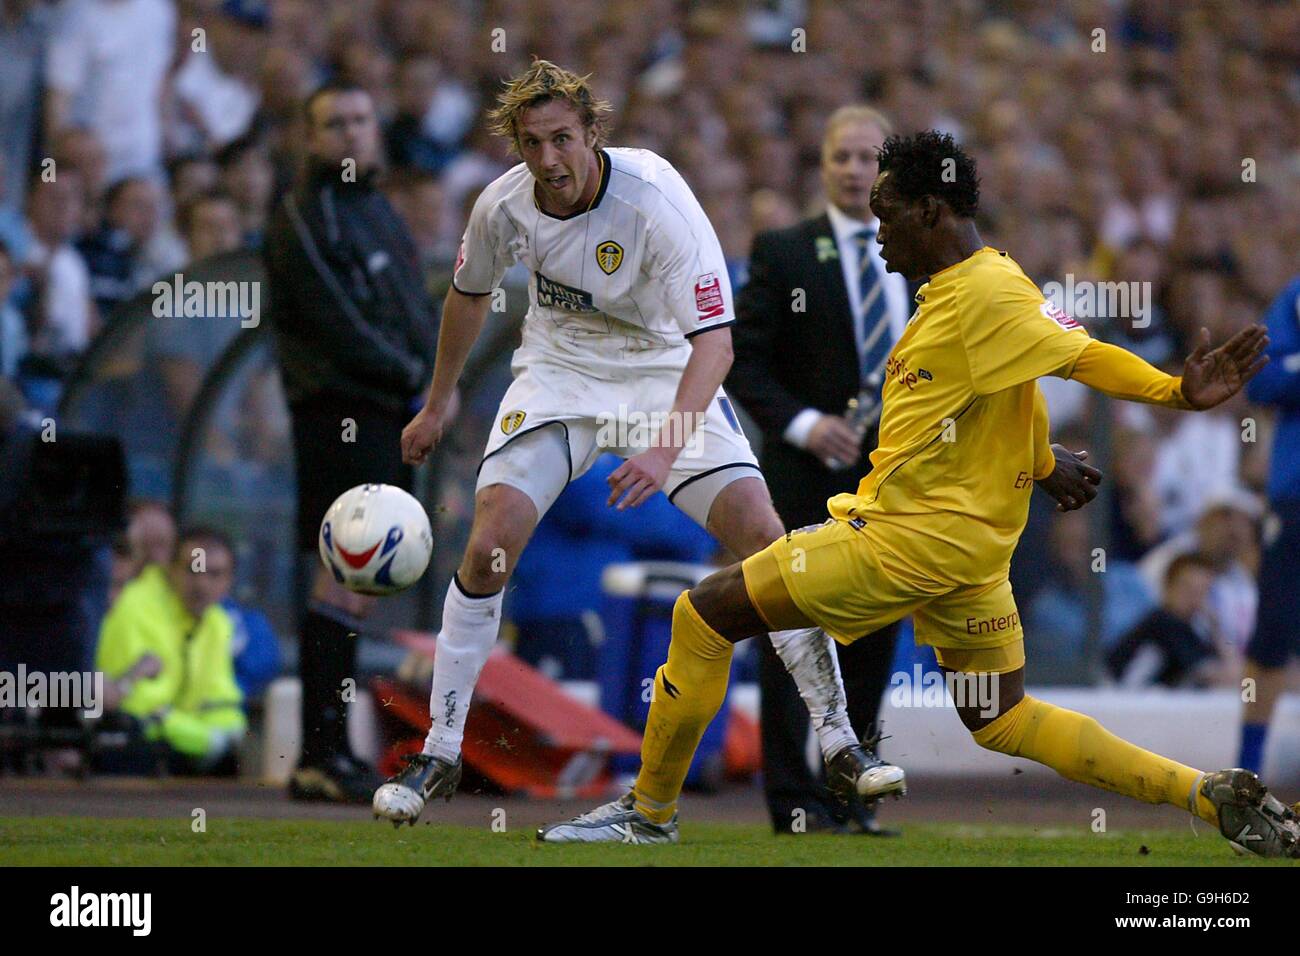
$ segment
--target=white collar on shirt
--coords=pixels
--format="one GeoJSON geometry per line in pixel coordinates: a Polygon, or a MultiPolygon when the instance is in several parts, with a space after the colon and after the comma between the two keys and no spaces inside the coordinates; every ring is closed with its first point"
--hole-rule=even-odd
{"type": "Polygon", "coordinates": [[[826,211],[831,223],[837,246],[843,248],[847,246],[852,247],[855,240],[855,235],[865,229],[870,229],[873,233],[878,230],[879,222],[877,218],[873,217],[868,221],[863,221],[852,218],[832,204],[828,203],[826,211]]]}

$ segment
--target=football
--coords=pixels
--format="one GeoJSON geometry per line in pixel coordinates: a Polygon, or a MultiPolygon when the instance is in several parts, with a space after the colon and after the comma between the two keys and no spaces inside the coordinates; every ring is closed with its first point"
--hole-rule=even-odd
{"type": "Polygon", "coordinates": [[[400,592],[418,581],[428,565],[432,547],[431,527],[425,510],[413,496],[398,487],[384,484],[366,484],[352,488],[338,497],[326,512],[319,533],[319,551],[322,561],[340,584],[354,592],[369,595],[386,595],[400,592]]]}

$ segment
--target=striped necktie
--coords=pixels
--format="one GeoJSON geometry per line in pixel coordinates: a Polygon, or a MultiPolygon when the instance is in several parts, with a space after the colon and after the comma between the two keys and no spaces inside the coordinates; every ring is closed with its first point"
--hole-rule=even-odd
{"type": "Polygon", "coordinates": [[[869,244],[875,241],[875,229],[864,229],[854,235],[858,253],[858,300],[861,304],[862,322],[862,339],[860,349],[862,382],[879,390],[884,378],[884,367],[893,344],[889,326],[889,318],[881,277],[869,254],[869,244]]]}

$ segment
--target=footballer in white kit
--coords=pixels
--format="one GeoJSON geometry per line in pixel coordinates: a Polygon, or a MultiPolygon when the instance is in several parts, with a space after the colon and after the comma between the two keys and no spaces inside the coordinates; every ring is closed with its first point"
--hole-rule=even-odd
{"type": "MultiPolygon", "coordinates": [[[[642,149],[610,148],[597,150],[600,181],[590,208],[576,216],[551,216],[534,200],[534,177],[522,163],[488,186],[476,201],[460,250],[452,284],[461,294],[486,295],[497,287],[506,269],[518,262],[528,267],[530,303],[512,365],[515,379],[504,396],[486,448],[477,487],[504,481],[528,493],[542,516],[569,481],[581,476],[604,451],[632,456],[657,439],[691,353],[690,337],[735,323],[732,294],[720,242],[682,177],[662,157],[642,149]],[[554,439],[542,454],[506,452],[519,439],[549,427],[554,439]],[[567,447],[567,461],[548,453],[561,439],[567,447]]],[[[758,464],[721,386],[675,462],[663,489],[671,501],[704,526],[716,495],[727,483],[758,472],[758,464]]]]}
{"type": "MultiPolygon", "coordinates": [[[[454,415],[456,384],[504,272],[517,262],[529,269],[529,306],[512,364],[515,379],[502,400],[478,473],[474,519],[464,557],[446,593],[430,698],[431,725],[423,751],[374,793],[375,816],[413,824],[430,798],[453,796],[461,775],[461,746],[472,690],[498,634],[505,583],[536,525],[566,486],[608,450],[626,459],[610,476],[610,506],[633,508],[660,490],[739,557],[755,553],[784,533],[753,454],[721,385],[731,363],[732,292],[720,243],[694,195],[672,165],[647,150],[603,147],[603,118],[609,107],[594,97],[583,78],[541,59],[507,83],[491,116],[495,132],[509,139],[524,161],[485,188],[471,211],[444,306],[434,375],[426,405],[402,433],[403,460],[418,465],[436,444],[454,415]]],[[[905,791],[903,771],[879,760],[852,735],[832,640],[815,627],[772,633],[771,639],[809,709],[828,770],[828,786],[846,802],[905,791]]],[[[676,841],[676,823],[654,824],[624,799],[599,810],[596,829],[611,834],[631,826],[644,842],[676,841]]]]}

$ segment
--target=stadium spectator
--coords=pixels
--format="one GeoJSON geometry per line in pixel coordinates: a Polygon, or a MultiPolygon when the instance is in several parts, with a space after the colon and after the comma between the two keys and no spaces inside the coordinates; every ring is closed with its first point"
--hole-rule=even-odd
{"type": "Polygon", "coordinates": [[[32,178],[28,195],[28,226],[32,238],[24,268],[33,288],[32,316],[29,320],[32,352],[55,361],[75,355],[86,347],[99,322],[91,294],[91,280],[85,261],[74,245],[84,218],[84,193],[82,179],[69,168],[48,180],[39,173],[32,178]]]}
{"type": "Polygon", "coordinates": [[[130,507],[125,537],[129,553],[137,571],[151,564],[166,565],[171,559],[175,551],[177,540],[177,530],[175,521],[166,505],[158,501],[145,500],[136,502],[130,507]]]}
{"type": "Polygon", "coordinates": [[[184,228],[181,222],[185,206],[195,198],[216,189],[219,171],[214,160],[204,154],[185,153],[169,161],[167,171],[168,188],[163,215],[152,245],[158,252],[153,255],[160,266],[152,278],[163,276],[180,268],[192,259],[183,237],[184,228]]]}
{"type": "MultiPolygon", "coordinates": [[[[177,544],[177,527],[169,509],[161,501],[141,500],[131,505],[126,533],[114,544],[110,604],[115,602],[122,587],[150,565],[166,566],[175,552],[177,544]]],[[[246,702],[258,696],[279,672],[281,651],[264,613],[226,596],[221,599],[221,605],[231,616],[233,628],[231,652],[234,659],[235,676],[246,702]]]]}
{"type": "Polygon", "coordinates": [[[1215,577],[1210,592],[1209,605],[1214,643],[1221,658],[1236,661],[1239,673],[1243,654],[1254,628],[1258,601],[1257,578],[1259,566],[1259,522],[1262,510],[1257,499],[1250,493],[1238,490],[1217,495],[1207,503],[1194,528],[1174,536],[1147,554],[1139,564],[1139,571],[1153,592],[1163,578],[1165,568],[1178,555],[1196,551],[1214,567],[1215,577]]]}
{"type": "Polygon", "coordinates": [[[219,151],[216,156],[220,171],[220,186],[235,202],[239,211],[244,247],[255,250],[261,247],[273,196],[275,183],[274,172],[264,144],[256,137],[246,136],[231,143],[219,151]]]}
{"type": "Polygon", "coordinates": [[[107,321],[114,310],[164,271],[167,265],[149,260],[148,254],[157,234],[160,220],[160,199],[158,185],[150,178],[128,177],[112,185],[105,195],[105,218],[98,228],[76,244],[90,272],[91,290],[99,314],[107,321]]]}
{"type": "Polygon", "coordinates": [[[417,249],[421,265],[426,269],[438,264],[445,268],[451,265],[455,255],[455,246],[444,241],[446,233],[443,192],[436,176],[417,168],[408,167],[396,169],[384,177],[382,188],[387,198],[402,218],[417,249]]]}
{"type": "Polygon", "coordinates": [[[109,757],[103,769],[133,772],[147,771],[154,760],[154,744],[161,745],[168,766],[178,771],[209,771],[232,767],[235,748],[248,725],[242,709],[243,697],[235,678],[232,648],[234,623],[220,603],[228,595],[234,575],[234,553],[228,537],[214,529],[194,528],[180,534],[168,565],[149,564],[123,590],[101,625],[95,668],[104,672],[120,699],[115,709],[129,717],[136,745],[124,754],[109,757]]]}
{"type": "Polygon", "coordinates": [[[1175,558],[1165,570],[1161,603],[1119,640],[1105,659],[1110,673],[1125,688],[1137,688],[1157,684],[1171,687],[1211,685],[1218,682],[1217,652],[1206,626],[1209,591],[1214,579],[1214,567],[1201,556],[1191,552],[1175,558]]]}
{"type": "Polygon", "coordinates": [[[1153,607],[1158,588],[1149,587],[1135,566],[1127,562],[1095,554],[1089,541],[1087,512],[1072,512],[1054,517],[1049,529],[1051,575],[1048,580],[1023,610],[1025,632],[1034,634],[1035,664],[1030,680],[1048,682],[1087,682],[1085,650],[1088,632],[1090,589],[1095,586],[1094,576],[1100,583],[1102,608],[1101,647],[1109,647],[1153,607]]]}
{"type": "Polygon", "coordinates": [[[1114,558],[1131,562],[1139,560],[1162,540],[1164,524],[1161,520],[1161,503],[1151,484],[1156,442],[1148,431],[1121,425],[1116,427],[1113,437],[1113,458],[1108,474],[1112,484],[1110,527],[1110,555],[1114,558]]]}
{"type": "Polygon", "coordinates": [[[1247,387],[1250,400],[1276,409],[1277,417],[1268,490],[1271,511],[1259,579],[1258,612],[1254,633],[1246,650],[1246,676],[1254,681],[1254,694],[1245,696],[1239,765],[1257,771],[1262,768],[1268,727],[1277,701],[1285,687],[1285,665],[1300,652],[1300,611],[1295,573],[1300,552],[1300,320],[1300,277],[1289,282],[1269,309],[1266,319],[1272,343],[1269,350],[1271,362],[1247,387]]]}
{"type": "Polygon", "coordinates": [[[396,78],[395,114],[384,130],[388,162],[395,166],[412,166],[433,174],[440,172],[456,154],[456,148],[437,139],[435,125],[439,116],[436,109],[439,71],[437,60],[430,56],[412,56],[404,59],[398,64],[396,78]]]}
{"type": "MultiPolygon", "coordinates": [[[[757,236],[750,260],[750,281],[738,292],[735,360],[726,385],[763,429],[762,464],[775,506],[788,529],[825,521],[827,498],[854,489],[860,476],[872,468],[867,456],[876,446],[878,409],[888,353],[905,328],[910,306],[907,282],[900,275],[887,273],[875,238],[878,222],[869,209],[870,188],[876,177],[876,152],[893,128],[882,114],[866,106],[845,106],[828,117],[822,149],[822,176],[828,199],[827,211],[787,229],[757,236]],[[861,418],[854,421],[849,401],[856,402],[861,418]],[[807,301],[792,305],[802,291],[807,301]]],[[[844,814],[810,769],[805,755],[808,723],[804,702],[766,634],[758,642],[765,794],[774,831],[790,834],[797,820],[813,831],[845,824],[844,814]]],[[[895,624],[848,646],[837,645],[850,720],[859,739],[873,732],[899,630],[895,624]]],[[[853,826],[863,833],[881,834],[872,812],[855,804],[853,826]]]]}
{"type": "Polygon", "coordinates": [[[82,219],[78,226],[78,234],[91,231],[96,228],[102,215],[104,195],[108,185],[108,156],[103,144],[95,132],[85,127],[71,126],[63,129],[53,137],[51,157],[53,164],[49,169],[53,173],[72,171],[79,177],[83,188],[82,219]]]}
{"type": "Polygon", "coordinates": [[[255,41],[249,42],[256,34],[253,28],[229,14],[230,6],[225,4],[215,16],[182,16],[177,38],[182,50],[168,78],[167,89],[171,98],[166,134],[171,151],[219,148],[249,132],[258,108],[258,89],[240,76],[241,68],[251,70],[263,51],[255,41]],[[196,48],[195,29],[202,30],[202,46],[196,48]]]}
{"type": "Polygon", "coordinates": [[[176,13],[171,0],[70,0],[60,6],[45,66],[45,131],[51,140],[68,125],[77,124],[91,128],[107,148],[107,179],[112,182],[129,175],[160,175],[163,159],[161,108],[164,83],[174,52],[176,13]]]}
{"type": "Polygon", "coordinates": [[[212,256],[234,251],[242,246],[241,225],[238,208],[233,199],[223,192],[214,190],[192,197],[179,211],[178,224],[191,262],[200,261],[212,256]]]}
{"type": "Polygon", "coordinates": [[[1184,416],[1175,420],[1167,410],[1161,409],[1153,417],[1160,425],[1164,434],[1158,439],[1150,478],[1153,494],[1160,500],[1161,531],[1166,536],[1176,534],[1192,526],[1210,502],[1227,495],[1240,487],[1241,429],[1233,415],[1217,410],[1206,415],[1184,416]],[[1188,475],[1197,475],[1197,481],[1188,481],[1188,475]]]}
{"type": "Polygon", "coordinates": [[[377,117],[369,95],[358,87],[342,84],[323,87],[306,100],[309,158],[297,187],[277,206],[263,251],[268,278],[269,318],[277,336],[280,367],[291,411],[297,472],[297,546],[314,580],[300,632],[299,672],[302,680],[303,758],[291,781],[291,794],[299,798],[367,802],[382,779],[351,753],[339,693],[344,678],[355,678],[357,635],[375,602],[338,585],[316,558],[319,522],[335,498],[350,487],[375,481],[409,488],[412,471],[401,462],[400,438],[409,409],[430,377],[436,329],[435,310],[426,292],[416,250],[398,215],[375,186],[381,147],[377,117]]]}
{"type": "Polygon", "coordinates": [[[42,84],[41,66],[48,45],[52,11],[48,5],[32,0],[16,0],[0,6],[0,208],[15,214],[23,208],[28,172],[32,166],[41,123],[40,109],[42,84]]]}
{"type": "Polygon", "coordinates": [[[174,211],[179,211],[190,201],[217,188],[219,180],[220,171],[214,159],[204,153],[185,153],[171,160],[168,165],[168,178],[171,206],[174,211]]]}

